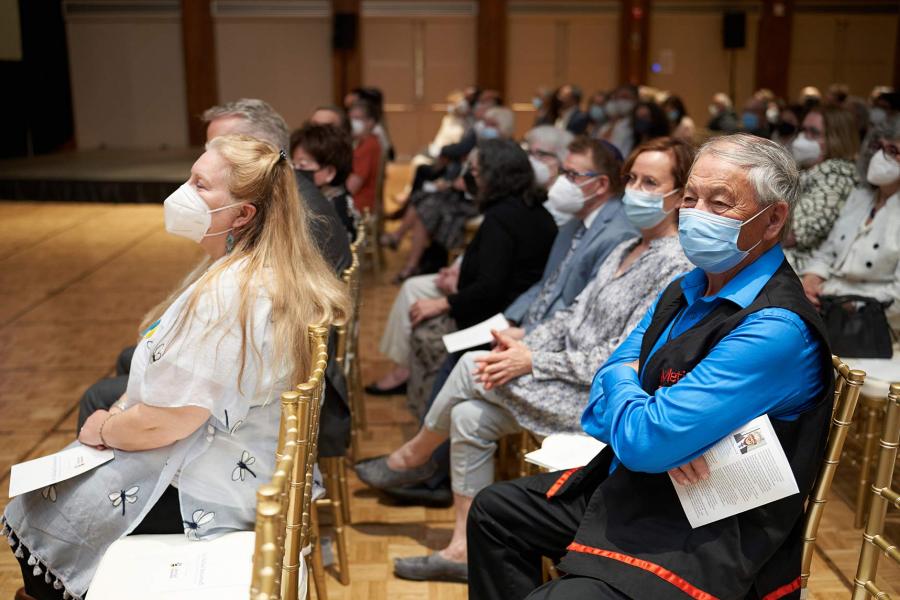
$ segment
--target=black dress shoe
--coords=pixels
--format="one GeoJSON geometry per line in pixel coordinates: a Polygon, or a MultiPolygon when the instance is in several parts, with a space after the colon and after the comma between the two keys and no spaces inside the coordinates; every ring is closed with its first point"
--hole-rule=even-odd
{"type": "Polygon", "coordinates": [[[387,488],[380,490],[385,494],[402,505],[414,505],[435,508],[445,508],[453,505],[453,494],[448,486],[443,486],[433,489],[423,484],[417,484],[408,486],[387,488]]]}
{"type": "Polygon", "coordinates": [[[372,384],[365,386],[365,392],[370,395],[377,396],[384,396],[405,394],[407,390],[407,383],[404,382],[391,388],[381,388],[376,385],[378,384],[372,384]]]}

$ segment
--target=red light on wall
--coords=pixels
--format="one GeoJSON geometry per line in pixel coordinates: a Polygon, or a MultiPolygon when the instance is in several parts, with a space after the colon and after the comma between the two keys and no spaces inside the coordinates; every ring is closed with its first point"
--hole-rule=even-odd
{"type": "Polygon", "coordinates": [[[637,20],[642,19],[644,15],[644,12],[642,8],[638,6],[632,8],[632,17],[637,20]]]}

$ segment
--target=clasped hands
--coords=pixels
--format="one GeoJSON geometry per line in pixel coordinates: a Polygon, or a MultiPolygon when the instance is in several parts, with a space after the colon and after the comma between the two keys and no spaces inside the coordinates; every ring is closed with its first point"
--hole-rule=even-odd
{"type": "Polygon", "coordinates": [[[101,409],[94,411],[85,422],[78,435],[78,439],[82,444],[94,447],[98,449],[106,449],[106,445],[103,442],[100,433],[102,426],[109,418],[118,413],[122,412],[120,408],[113,406],[109,411],[101,409]]]}
{"type": "Polygon", "coordinates": [[[476,367],[474,374],[477,380],[481,382],[486,390],[503,385],[518,377],[532,372],[532,354],[527,345],[520,340],[524,335],[524,331],[517,328],[511,328],[501,333],[495,330],[491,330],[495,344],[490,353],[475,359],[476,367]]]}

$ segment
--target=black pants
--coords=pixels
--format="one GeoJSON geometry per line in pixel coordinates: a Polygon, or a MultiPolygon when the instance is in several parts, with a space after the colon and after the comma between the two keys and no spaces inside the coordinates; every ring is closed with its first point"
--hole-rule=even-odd
{"type": "Polygon", "coordinates": [[[97,410],[107,410],[126,392],[131,362],[136,346],[131,346],[122,350],[116,362],[116,376],[99,380],[85,391],[79,402],[79,414],[77,428],[79,432],[88,417],[97,410]]]}
{"type": "MultiPolygon", "coordinates": [[[[542,585],[541,556],[557,560],[564,555],[580,523],[592,491],[572,498],[548,500],[544,494],[526,487],[525,482],[534,478],[527,478],[490,485],[476,496],[468,517],[467,532],[469,600],[523,600],[559,600],[583,597],[593,600],[622,599],[628,597],[606,583],[592,578],[570,576],[542,585]]],[[[537,476],[552,480],[560,475],[552,473],[537,476]]]]}
{"type": "MultiPolygon", "coordinates": [[[[169,486],[157,502],[130,535],[147,534],[182,534],[184,530],[177,487],[169,486]]],[[[26,593],[37,600],[61,600],[63,596],[63,590],[58,590],[45,580],[45,574],[35,575],[33,566],[28,565],[29,551],[23,547],[24,556],[18,559],[21,569],[26,593]]]]}

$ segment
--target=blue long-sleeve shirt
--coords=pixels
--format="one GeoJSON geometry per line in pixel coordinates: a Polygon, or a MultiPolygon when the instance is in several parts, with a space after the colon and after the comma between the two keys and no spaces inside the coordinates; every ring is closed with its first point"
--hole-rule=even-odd
{"type": "MultiPolygon", "coordinates": [[[[639,359],[643,336],[652,319],[656,306],[655,302],[638,325],[598,371],[593,380],[590,401],[582,417],[582,426],[586,433],[610,445],[615,453],[613,468],[620,462],[633,471],[664,472],[694,459],[726,435],[756,417],[766,413],[773,419],[792,420],[815,403],[823,393],[818,341],[798,314],[779,308],[765,308],[748,316],[714,347],[706,357],[672,387],[660,387],[651,396],[642,389],[638,375],[628,364],[639,359]]],[[[707,281],[705,273],[699,268],[687,273],[680,281],[687,304],[672,320],[652,349],[650,357],[668,340],[676,337],[695,325],[721,302],[733,302],[743,309],[750,305],[784,260],[780,246],[776,245],[742,270],[716,294],[706,297],[707,281]]]]}

